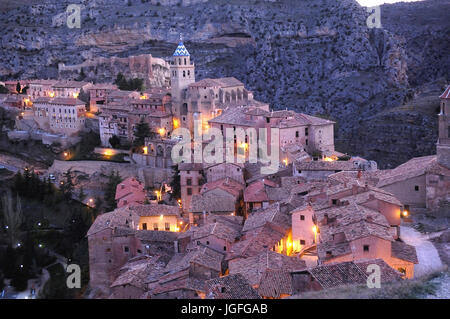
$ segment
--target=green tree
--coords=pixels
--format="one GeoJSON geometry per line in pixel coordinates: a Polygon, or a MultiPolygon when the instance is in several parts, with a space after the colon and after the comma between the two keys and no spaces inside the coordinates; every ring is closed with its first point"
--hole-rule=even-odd
{"type": "Polygon", "coordinates": [[[145,142],[145,138],[153,135],[148,124],[142,118],[139,123],[136,126],[134,131],[134,135],[135,139],[134,140],[134,145],[135,147],[139,147],[144,146],[145,142]]]}
{"type": "Polygon", "coordinates": [[[109,140],[110,145],[114,148],[120,148],[121,144],[120,138],[115,135],[113,135],[109,140]]]}
{"type": "Polygon", "coordinates": [[[8,190],[2,197],[2,209],[5,226],[7,226],[7,232],[9,236],[10,244],[15,245],[18,239],[20,230],[23,220],[22,207],[20,197],[17,195],[15,208],[14,203],[12,196],[11,191],[8,190]]]}
{"type": "Polygon", "coordinates": [[[177,200],[181,198],[181,188],[180,177],[180,173],[178,165],[175,165],[171,167],[174,173],[173,173],[171,182],[170,183],[172,190],[170,194],[171,199],[173,199],[177,200]]]}
{"type": "Polygon", "coordinates": [[[68,171],[63,174],[64,180],[60,187],[60,189],[62,193],[67,200],[69,200],[72,198],[74,189],[73,176],[70,168],[68,171]]]}
{"type": "Polygon", "coordinates": [[[117,186],[122,180],[120,176],[118,171],[112,171],[109,176],[109,179],[106,188],[104,197],[105,207],[106,211],[111,211],[118,207],[115,199],[115,195],[117,186]]]}
{"type": "Polygon", "coordinates": [[[5,94],[9,93],[9,91],[5,86],[1,85],[0,86],[0,94],[5,94]]]}
{"type": "Polygon", "coordinates": [[[84,201],[84,199],[85,199],[87,195],[84,192],[84,190],[82,186],[81,186],[79,191],[79,195],[78,196],[80,201],[84,201]]]}

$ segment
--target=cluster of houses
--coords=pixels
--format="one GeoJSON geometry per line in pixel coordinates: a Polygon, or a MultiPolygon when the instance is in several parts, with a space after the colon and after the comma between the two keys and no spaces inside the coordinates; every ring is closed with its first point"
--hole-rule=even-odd
{"type": "Polygon", "coordinates": [[[170,62],[171,88],[152,88],[142,92],[120,91],[114,85],[43,80],[29,82],[27,94],[32,101],[33,115],[39,126],[51,131],[72,134],[79,132],[87,115],[84,102],[77,100],[81,90],[90,94],[90,114],[96,113],[102,145],[111,148],[111,138],[115,136],[124,142],[131,142],[136,125],[142,121],[148,123],[153,134],[145,139],[145,145],[131,158],[144,168],[167,169],[173,166],[172,149],[179,140],[172,132],[178,128],[185,128],[194,133],[199,122],[204,133],[213,128],[222,131],[244,132],[243,141],[234,136],[234,149],[247,156],[249,140],[258,129],[279,129],[277,140],[270,141],[279,147],[279,166],[276,172],[266,173],[261,162],[178,163],[177,168],[181,194],[174,205],[162,204],[162,193],[156,202],[149,199],[144,182],[132,177],[120,182],[116,191],[117,210],[98,216],[88,232],[91,297],[106,298],[282,298],[300,293],[351,284],[365,284],[368,277],[367,267],[374,264],[380,267],[382,283],[414,277],[414,266],[418,261],[415,248],[402,242],[400,227],[416,211],[438,208],[450,199],[450,86],[441,97],[437,155],[417,158],[391,170],[378,170],[375,162],[337,152],[334,147],[334,121],[286,110],[272,111],[267,104],[255,100],[251,91],[235,78],[228,78],[195,80],[195,66],[186,47],[180,42],[170,62]]]}

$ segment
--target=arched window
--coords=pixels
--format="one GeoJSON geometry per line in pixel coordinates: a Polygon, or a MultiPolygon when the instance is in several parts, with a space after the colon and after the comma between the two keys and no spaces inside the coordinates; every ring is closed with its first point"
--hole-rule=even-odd
{"type": "Polygon", "coordinates": [[[185,57],[184,59],[184,65],[188,64],[187,63],[187,61],[185,57]]]}
{"type": "Polygon", "coordinates": [[[187,76],[186,75],[186,71],[183,71],[183,77],[187,76]]]}

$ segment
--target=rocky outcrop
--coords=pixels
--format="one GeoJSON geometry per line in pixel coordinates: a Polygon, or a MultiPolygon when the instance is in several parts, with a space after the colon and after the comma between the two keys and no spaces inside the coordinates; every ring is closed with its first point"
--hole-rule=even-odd
{"type": "Polygon", "coordinates": [[[130,78],[139,78],[144,79],[145,84],[148,88],[155,86],[159,87],[168,85],[170,81],[169,65],[165,60],[158,58],[154,58],[148,53],[143,55],[126,57],[126,58],[113,57],[109,58],[96,58],[92,60],[88,60],[78,65],[72,65],[58,64],[59,77],[62,78],[76,79],[80,77],[80,74],[84,74],[83,80],[88,81],[98,81],[100,78],[102,82],[113,82],[119,72],[130,78]]]}

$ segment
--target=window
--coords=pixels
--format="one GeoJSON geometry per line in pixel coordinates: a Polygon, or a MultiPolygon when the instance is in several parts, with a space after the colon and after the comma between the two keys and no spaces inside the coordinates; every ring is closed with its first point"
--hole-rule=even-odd
{"type": "Polygon", "coordinates": [[[337,199],[332,199],[332,204],[335,205],[337,204],[337,199]]]}
{"type": "Polygon", "coordinates": [[[186,183],[189,187],[190,186],[192,185],[192,178],[187,178],[186,183]]]}
{"type": "Polygon", "coordinates": [[[111,252],[111,248],[107,248],[106,251],[107,252],[111,252]]]}
{"type": "Polygon", "coordinates": [[[190,195],[188,196],[192,195],[192,188],[187,188],[187,195],[190,195]]]}
{"type": "Polygon", "coordinates": [[[306,244],[305,240],[300,240],[300,245],[305,245],[306,244]]]}
{"type": "Polygon", "coordinates": [[[128,246],[124,246],[124,252],[129,252],[129,247],[128,246]]]}
{"type": "Polygon", "coordinates": [[[142,229],[145,230],[147,230],[147,223],[143,223],[142,225],[142,229]]]}
{"type": "Polygon", "coordinates": [[[206,241],[206,244],[209,245],[211,243],[208,241],[206,241]]]}
{"type": "Polygon", "coordinates": [[[296,131],[296,138],[300,137],[299,136],[299,131],[296,131]]]}
{"type": "Polygon", "coordinates": [[[226,245],[225,247],[224,245],[223,250],[226,251],[227,249],[226,245]]]}
{"type": "Polygon", "coordinates": [[[415,185],[415,191],[419,191],[419,186],[417,185],[415,185]]]}
{"type": "Polygon", "coordinates": [[[170,231],[170,224],[169,223],[165,223],[165,231],[170,231]]]}
{"type": "Polygon", "coordinates": [[[364,245],[363,248],[364,253],[365,252],[369,252],[369,245],[364,245]]]}
{"type": "Polygon", "coordinates": [[[305,140],[306,145],[308,145],[308,139],[305,140]]]}
{"type": "Polygon", "coordinates": [[[308,136],[309,133],[308,128],[305,128],[305,136],[308,136]]]}
{"type": "Polygon", "coordinates": [[[303,221],[305,220],[305,216],[304,215],[300,215],[300,220],[303,221]]]}
{"type": "Polygon", "coordinates": [[[154,223],[153,226],[153,230],[158,231],[159,230],[158,225],[158,223],[154,223]]]}

